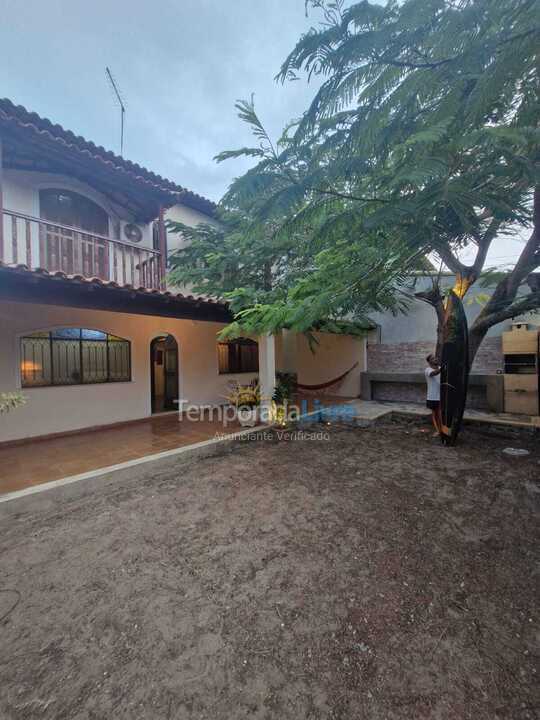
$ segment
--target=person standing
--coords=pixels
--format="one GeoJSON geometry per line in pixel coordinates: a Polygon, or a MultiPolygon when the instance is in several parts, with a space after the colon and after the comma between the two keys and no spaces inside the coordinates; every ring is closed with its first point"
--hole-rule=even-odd
{"type": "Polygon", "coordinates": [[[432,353],[425,358],[428,364],[424,372],[427,385],[427,394],[426,405],[431,411],[433,425],[435,429],[434,437],[436,437],[441,433],[442,427],[442,420],[440,400],[440,378],[441,368],[435,356],[432,353]]]}

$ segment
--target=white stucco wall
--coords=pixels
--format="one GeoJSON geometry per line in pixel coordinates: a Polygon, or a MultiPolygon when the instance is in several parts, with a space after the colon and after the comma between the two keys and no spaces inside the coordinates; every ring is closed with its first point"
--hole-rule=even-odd
{"type": "MultiPolygon", "coordinates": [[[[176,222],[180,222],[186,225],[194,227],[200,224],[209,224],[217,227],[218,223],[211,217],[199,212],[180,203],[178,203],[166,211],[164,219],[176,222]]],[[[167,236],[168,252],[170,253],[180,248],[185,246],[185,242],[180,234],[167,231],[167,236]]]]}
{"type": "MultiPolygon", "coordinates": [[[[53,174],[32,171],[4,170],[2,186],[3,196],[3,204],[5,209],[40,218],[39,190],[51,188],[73,191],[93,201],[105,210],[109,217],[109,237],[114,238],[114,223],[120,223],[120,239],[126,241],[123,231],[124,225],[134,220],[129,211],[114,203],[90,186],[71,177],[53,174]]],[[[152,247],[152,223],[137,223],[142,231],[143,237],[137,247],[152,247]]],[[[25,250],[24,245],[24,232],[22,226],[19,230],[20,237],[19,248],[19,261],[24,261],[25,250]]],[[[38,246],[37,225],[32,228],[33,236],[33,253],[37,258],[38,246]]],[[[10,218],[3,217],[5,237],[11,237],[10,218]]],[[[6,243],[8,253],[11,252],[10,243],[6,243]]],[[[11,261],[9,254],[6,260],[11,261]]]]}
{"type": "MultiPolygon", "coordinates": [[[[170,334],[176,338],[179,350],[179,379],[180,397],[195,405],[223,404],[229,381],[249,382],[257,375],[249,373],[220,375],[218,371],[217,334],[224,326],[218,323],[202,322],[25,303],[1,302],[0,307],[0,393],[21,388],[19,369],[19,337],[28,333],[60,327],[81,327],[100,330],[123,337],[131,342],[132,378],[131,382],[49,387],[25,388],[23,392],[29,403],[11,414],[0,417],[0,442],[69,431],[147,417],[151,415],[150,343],[157,335],[170,334]]],[[[364,340],[355,337],[316,333],[319,344],[313,354],[304,336],[297,336],[295,341],[296,367],[300,383],[313,384],[324,383],[347,370],[358,360],[359,366],[331,393],[343,396],[358,396],[360,388],[360,373],[364,368],[364,340]]],[[[284,356],[282,339],[278,336],[276,340],[276,364],[279,370],[284,356]]]]}
{"type": "MultiPolygon", "coordinates": [[[[394,316],[391,312],[370,314],[370,318],[379,326],[378,340],[374,335],[369,342],[380,342],[384,344],[413,343],[419,341],[433,341],[436,336],[436,315],[434,309],[426,303],[418,300],[412,300],[408,312],[404,314],[400,313],[394,316]]],[[[467,294],[464,300],[464,308],[470,325],[482,309],[485,298],[481,297],[491,295],[490,289],[473,286],[467,294]]],[[[506,321],[495,326],[488,331],[488,337],[500,336],[504,331],[510,329],[512,321],[506,321]]],[[[431,282],[429,278],[418,278],[411,292],[417,292],[431,288],[431,282]]],[[[533,324],[540,325],[540,315],[531,314],[522,319],[533,324]]],[[[442,284],[443,288],[451,288],[453,284],[453,278],[444,278],[442,284]]]]}
{"type": "Polygon", "coordinates": [[[358,397],[360,393],[360,373],[365,370],[365,339],[361,337],[323,333],[314,333],[318,343],[314,348],[314,353],[310,348],[307,338],[303,335],[296,335],[296,364],[299,384],[315,385],[327,382],[339,376],[350,369],[355,362],[359,363],[340,384],[328,389],[328,393],[344,397],[358,397]]]}
{"type": "MultiPolygon", "coordinates": [[[[218,227],[218,223],[212,218],[191,208],[179,203],[168,209],[164,219],[182,223],[189,226],[195,227],[200,224],[210,224],[218,227]]],[[[167,230],[167,245],[168,255],[170,255],[187,244],[182,235],[167,230]]],[[[169,288],[174,291],[181,292],[185,294],[192,294],[193,290],[193,286],[189,283],[179,286],[172,286],[167,282],[169,288]]]]}
{"type": "Polygon", "coordinates": [[[23,389],[29,403],[8,416],[0,416],[0,441],[13,440],[147,417],[151,415],[150,345],[152,338],[162,334],[172,334],[177,341],[179,349],[179,370],[180,396],[194,404],[220,404],[224,402],[228,382],[235,379],[248,383],[255,374],[218,375],[216,335],[224,325],[216,323],[201,322],[61,307],[1,302],[0,307],[0,391],[11,391],[20,387],[19,364],[19,336],[30,332],[58,327],[82,327],[101,330],[131,340],[132,382],[33,388],[23,389]]]}
{"type": "MultiPolygon", "coordinates": [[[[39,192],[41,189],[54,188],[76,192],[92,200],[106,211],[109,216],[109,237],[114,238],[114,223],[119,222],[121,227],[120,240],[126,241],[123,231],[124,224],[135,221],[128,210],[112,202],[104,195],[89,185],[67,176],[32,171],[8,170],[3,171],[3,203],[5,209],[39,218],[40,214],[39,192]]],[[[165,218],[192,226],[202,223],[218,225],[214,219],[185,205],[179,203],[166,211],[165,218]]],[[[137,222],[143,233],[143,238],[137,247],[152,247],[153,242],[152,229],[152,222],[144,224],[137,222]]],[[[167,231],[168,252],[172,252],[183,245],[181,235],[167,231]]],[[[4,218],[5,237],[10,237],[9,219],[4,218]]],[[[24,248],[21,243],[19,255],[24,255],[24,248]]]]}

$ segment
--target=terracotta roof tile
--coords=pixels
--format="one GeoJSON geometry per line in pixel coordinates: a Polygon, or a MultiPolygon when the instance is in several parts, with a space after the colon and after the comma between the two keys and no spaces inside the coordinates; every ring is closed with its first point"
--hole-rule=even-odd
{"type": "Polygon", "coordinates": [[[35,132],[52,140],[74,149],[94,159],[102,162],[114,169],[128,173],[135,179],[146,183],[177,196],[178,201],[197,209],[204,213],[212,215],[216,209],[215,203],[139,165],[121,157],[68,130],[46,118],[44,118],[20,105],[15,105],[8,98],[0,99],[0,120],[16,123],[21,128],[35,132]]]}
{"type": "Polygon", "coordinates": [[[111,280],[106,280],[96,277],[88,278],[78,274],[68,274],[62,271],[49,271],[42,268],[30,269],[26,264],[11,264],[0,261],[0,268],[14,273],[31,274],[49,278],[53,280],[57,279],[64,280],[79,284],[94,285],[101,286],[122,291],[129,291],[148,296],[150,295],[167,297],[174,301],[185,302],[198,306],[208,306],[210,305],[227,309],[228,305],[225,303],[203,297],[197,297],[193,295],[185,295],[181,293],[174,293],[168,290],[161,290],[128,284],[120,284],[111,280]]]}

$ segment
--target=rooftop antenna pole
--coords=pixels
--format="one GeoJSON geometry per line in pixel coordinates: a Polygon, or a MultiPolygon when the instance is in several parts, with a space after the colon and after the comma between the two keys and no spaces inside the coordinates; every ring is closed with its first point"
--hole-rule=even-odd
{"type": "Polygon", "coordinates": [[[121,110],[121,126],[120,149],[120,156],[123,156],[124,134],[124,119],[126,110],[124,102],[122,96],[109,67],[107,65],[106,70],[106,74],[111,87],[115,95],[117,101],[121,110]]]}

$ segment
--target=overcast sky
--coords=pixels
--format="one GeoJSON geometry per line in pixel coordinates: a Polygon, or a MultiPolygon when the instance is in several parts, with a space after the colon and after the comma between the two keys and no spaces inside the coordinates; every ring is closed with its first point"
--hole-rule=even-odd
{"type": "MultiPolygon", "coordinates": [[[[219,199],[234,176],[241,175],[248,165],[239,160],[217,165],[212,158],[219,152],[252,142],[246,126],[237,118],[234,103],[255,93],[256,108],[267,128],[277,137],[287,121],[302,114],[315,90],[304,82],[277,84],[274,79],[280,65],[301,34],[320,19],[315,12],[306,19],[303,0],[46,0],[2,0],[3,21],[0,27],[0,94],[108,149],[119,152],[119,113],[105,75],[105,66],[109,64],[125,98],[127,107],[124,156],[214,201],[219,199]]],[[[516,241],[499,241],[490,256],[497,265],[514,256],[522,246],[516,241]]]]}
{"type": "Polygon", "coordinates": [[[250,142],[250,135],[236,115],[234,103],[255,93],[256,106],[268,128],[277,135],[288,120],[304,111],[313,90],[304,83],[278,84],[273,80],[282,62],[302,32],[319,19],[317,15],[306,18],[303,0],[67,0],[2,0],[4,19],[0,28],[1,94],[113,151],[119,152],[119,113],[105,75],[105,66],[109,64],[127,103],[124,156],[213,200],[219,199],[234,176],[242,173],[245,166],[240,160],[218,165],[212,159],[218,152],[250,142]]]}

